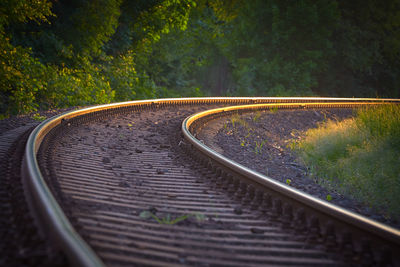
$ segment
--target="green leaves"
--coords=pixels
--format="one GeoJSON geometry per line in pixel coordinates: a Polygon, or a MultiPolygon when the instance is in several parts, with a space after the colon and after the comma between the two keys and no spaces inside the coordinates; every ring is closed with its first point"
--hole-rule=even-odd
{"type": "Polygon", "coordinates": [[[0,20],[0,26],[6,25],[17,22],[22,22],[24,23],[32,20],[38,23],[43,22],[48,22],[48,17],[55,15],[51,11],[52,3],[46,0],[40,1],[13,0],[3,0],[0,4],[0,13],[2,17],[0,20]]]}
{"type": "Polygon", "coordinates": [[[256,154],[261,154],[262,152],[263,145],[267,142],[267,140],[259,141],[256,140],[255,142],[255,146],[254,151],[256,154]]]}
{"type": "Polygon", "coordinates": [[[361,1],[301,0],[297,1],[265,0],[244,1],[240,0],[220,1],[169,0],[153,1],[145,0],[51,1],[5,0],[0,2],[0,112],[5,114],[30,112],[40,108],[61,107],[148,98],[214,95],[249,96],[253,95],[272,96],[317,95],[352,96],[379,96],[399,97],[400,53],[399,2],[395,0],[382,1],[372,0],[361,1]]]}
{"type": "MultiPolygon", "coordinates": [[[[118,21],[120,14],[120,10],[121,0],[99,0],[97,1],[83,1],[81,5],[73,9],[73,13],[71,14],[69,20],[72,22],[66,30],[68,34],[63,38],[68,44],[72,44],[77,54],[88,56],[96,56],[101,54],[103,46],[111,37],[115,32],[118,25],[118,21]]],[[[66,7],[70,7],[67,3],[63,3],[66,7]]]]}

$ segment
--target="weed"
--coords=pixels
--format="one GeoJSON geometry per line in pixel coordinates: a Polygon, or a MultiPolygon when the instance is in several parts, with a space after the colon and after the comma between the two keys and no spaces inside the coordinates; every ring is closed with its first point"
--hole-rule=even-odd
{"type": "Polygon", "coordinates": [[[242,125],[243,127],[247,128],[247,122],[241,118],[240,117],[238,114],[236,114],[231,117],[231,121],[232,127],[235,127],[236,124],[242,125]]]}
{"type": "Polygon", "coordinates": [[[263,141],[259,143],[258,141],[255,141],[255,148],[254,150],[256,154],[262,153],[262,148],[264,144],[265,144],[267,140],[263,140],[263,141]]]}
{"type": "Polygon", "coordinates": [[[37,121],[43,121],[47,119],[45,116],[42,116],[38,113],[37,113],[33,115],[32,118],[33,119],[37,121]]]}
{"type": "Polygon", "coordinates": [[[258,122],[261,116],[261,112],[259,111],[257,111],[254,116],[253,118],[253,122],[258,122]]]}
{"type": "Polygon", "coordinates": [[[286,184],[290,186],[291,182],[292,182],[291,179],[286,179],[286,184]]]}
{"type": "Polygon", "coordinates": [[[278,107],[276,106],[274,106],[270,108],[270,112],[273,114],[277,112],[278,111],[278,107]]]}
{"type": "Polygon", "coordinates": [[[204,214],[185,214],[174,219],[172,219],[171,214],[167,214],[164,218],[160,218],[150,211],[146,210],[144,211],[142,211],[139,216],[144,219],[152,218],[158,222],[160,224],[165,224],[172,225],[187,219],[193,216],[195,217],[197,221],[201,221],[205,220],[205,218],[204,214]]]}
{"type": "Polygon", "coordinates": [[[335,187],[341,193],[350,195],[384,213],[389,213],[393,216],[400,217],[400,184],[398,180],[400,169],[400,105],[383,105],[374,107],[364,108],[357,110],[354,118],[347,119],[340,122],[328,120],[317,128],[308,130],[304,139],[294,144],[293,147],[303,162],[311,171],[312,175],[318,179],[321,184],[330,187],[335,187]]]}
{"type": "Polygon", "coordinates": [[[251,130],[249,130],[247,136],[246,134],[245,139],[247,139],[251,134],[251,130]]]}
{"type": "Polygon", "coordinates": [[[249,136],[250,138],[251,132],[251,128],[250,130],[249,128],[248,133],[241,142],[240,144],[243,148],[246,144],[246,141],[249,136]]]}
{"type": "Polygon", "coordinates": [[[332,197],[329,193],[326,197],[326,200],[330,202],[332,199],[332,197]]]}
{"type": "Polygon", "coordinates": [[[239,120],[239,116],[236,114],[232,116],[231,118],[231,122],[233,129],[235,127],[235,123],[239,120]]]}

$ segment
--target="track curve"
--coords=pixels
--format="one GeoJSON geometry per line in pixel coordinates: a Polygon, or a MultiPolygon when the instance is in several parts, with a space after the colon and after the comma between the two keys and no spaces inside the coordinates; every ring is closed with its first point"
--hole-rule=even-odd
{"type": "MultiPolygon", "coordinates": [[[[317,100],[321,102],[333,102],[339,99],[296,98],[199,98],[195,99],[176,99],[137,101],[97,107],[68,113],[49,120],[34,130],[28,141],[24,171],[26,181],[30,189],[30,195],[37,208],[39,220],[53,226],[44,231],[49,233],[67,253],[74,264],[84,266],[137,264],[146,265],[196,265],[200,264],[217,265],[240,265],[251,263],[255,265],[274,264],[332,265],[346,264],[346,259],[337,257],[338,251],[326,251],[326,247],[310,242],[308,235],[283,226],[280,219],[271,218],[255,207],[269,201],[267,197],[258,204],[260,193],[249,194],[253,189],[240,190],[242,182],[233,191],[229,191],[229,182],[226,189],[218,177],[236,176],[212,162],[193,162],[181,152],[182,148],[187,148],[178,131],[182,120],[193,112],[223,105],[257,103],[312,102],[317,100]],[[177,218],[182,218],[180,223],[170,223],[177,218]],[[154,217],[164,220],[160,224],[154,217]],[[157,118],[156,123],[149,118],[157,118]],[[244,198],[248,203],[241,203],[244,198]]],[[[340,99],[346,105],[361,101],[372,103],[377,99],[340,99]]],[[[393,100],[379,100],[379,102],[398,102],[393,100]]]]}
{"type": "MultiPolygon", "coordinates": [[[[336,103],[281,104],[264,104],[235,106],[204,111],[187,118],[182,124],[182,130],[186,139],[198,150],[204,155],[198,158],[203,161],[205,156],[211,158],[218,162],[229,171],[250,179],[257,184],[256,186],[264,185],[269,191],[270,195],[275,196],[279,199],[285,198],[286,203],[291,206],[290,210],[294,210],[295,203],[301,203],[297,209],[308,207],[312,207],[312,216],[319,217],[320,228],[323,223],[328,224],[331,232],[334,224],[339,229],[346,225],[345,229],[341,230],[342,235],[347,232],[351,232],[358,242],[368,239],[373,251],[385,246],[391,247],[391,254],[396,254],[400,249],[400,231],[396,229],[359,215],[325,201],[318,199],[293,188],[289,186],[276,181],[260,173],[258,173],[227,158],[206,146],[203,142],[195,137],[200,129],[207,127],[207,123],[217,117],[228,116],[235,114],[265,110],[271,110],[274,108],[282,109],[305,108],[352,108],[365,105],[361,103],[336,103]]],[[[361,251],[363,245],[359,243],[357,245],[361,251]]],[[[325,225],[321,231],[326,232],[327,226],[325,225]]],[[[370,105],[378,105],[382,103],[370,103],[370,105]]],[[[335,235],[337,239],[341,235],[337,233],[335,235]]]]}

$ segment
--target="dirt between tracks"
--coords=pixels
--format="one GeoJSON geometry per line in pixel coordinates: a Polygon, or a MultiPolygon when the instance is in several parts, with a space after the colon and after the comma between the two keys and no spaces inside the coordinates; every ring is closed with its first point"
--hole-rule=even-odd
{"type": "Polygon", "coordinates": [[[328,190],[319,185],[317,179],[311,178],[306,167],[299,163],[294,154],[288,146],[292,142],[302,136],[307,129],[316,127],[320,123],[328,119],[339,120],[353,116],[352,109],[330,109],[316,110],[296,110],[268,111],[231,116],[215,120],[204,127],[198,138],[204,141],[208,145],[221,154],[247,167],[276,180],[326,201],[328,194],[332,198],[330,202],[365,216],[400,229],[400,222],[392,218],[388,218],[350,196],[344,196],[336,191],[328,190]]]}

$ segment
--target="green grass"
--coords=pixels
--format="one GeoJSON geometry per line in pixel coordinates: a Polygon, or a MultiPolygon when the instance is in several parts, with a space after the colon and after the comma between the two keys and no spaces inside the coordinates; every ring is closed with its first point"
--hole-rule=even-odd
{"type": "Polygon", "coordinates": [[[278,111],[278,107],[276,106],[274,106],[270,108],[270,112],[273,114],[277,112],[278,111]]]}
{"type": "Polygon", "coordinates": [[[260,111],[256,111],[256,112],[253,118],[253,122],[258,122],[261,116],[261,112],[260,111]]]}
{"type": "Polygon", "coordinates": [[[266,140],[265,140],[258,142],[256,139],[255,144],[254,151],[256,154],[260,154],[262,153],[262,149],[263,145],[268,141],[266,140]]]}
{"type": "Polygon", "coordinates": [[[312,176],[317,177],[319,182],[324,186],[337,189],[343,194],[350,195],[385,214],[385,216],[400,218],[400,105],[383,105],[375,107],[363,108],[356,111],[355,117],[340,122],[330,121],[320,124],[318,128],[308,130],[305,137],[291,146],[297,152],[301,161],[310,168],[312,176]]]}
{"type": "Polygon", "coordinates": [[[38,113],[35,113],[32,117],[34,120],[39,121],[43,121],[48,118],[44,116],[42,116],[38,113]]]}
{"type": "Polygon", "coordinates": [[[248,123],[237,114],[236,114],[231,117],[231,124],[234,129],[236,127],[234,126],[240,125],[246,128],[248,127],[248,123]]]}

